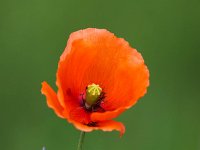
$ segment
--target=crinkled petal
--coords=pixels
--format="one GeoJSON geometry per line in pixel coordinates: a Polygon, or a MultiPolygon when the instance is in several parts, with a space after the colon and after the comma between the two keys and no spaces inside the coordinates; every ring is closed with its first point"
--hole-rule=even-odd
{"type": "Polygon", "coordinates": [[[90,132],[94,130],[112,131],[115,130],[120,132],[120,136],[122,136],[125,132],[125,126],[120,122],[115,121],[111,120],[107,121],[102,121],[97,123],[97,124],[98,125],[93,127],[85,125],[78,122],[72,122],[75,127],[79,130],[86,132],[90,132]]]}
{"type": "Polygon", "coordinates": [[[64,118],[63,113],[63,108],[60,104],[58,100],[57,95],[53,89],[47,84],[49,83],[43,82],[42,83],[42,87],[41,91],[43,95],[44,94],[46,96],[47,104],[50,108],[52,108],[59,117],[64,118]]]}

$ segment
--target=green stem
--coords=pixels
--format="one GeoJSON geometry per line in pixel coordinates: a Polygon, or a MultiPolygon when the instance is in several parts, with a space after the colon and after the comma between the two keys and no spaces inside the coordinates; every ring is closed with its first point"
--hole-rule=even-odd
{"type": "Polygon", "coordinates": [[[77,150],[82,150],[83,142],[84,142],[85,132],[81,131],[79,139],[78,147],[77,150]]]}

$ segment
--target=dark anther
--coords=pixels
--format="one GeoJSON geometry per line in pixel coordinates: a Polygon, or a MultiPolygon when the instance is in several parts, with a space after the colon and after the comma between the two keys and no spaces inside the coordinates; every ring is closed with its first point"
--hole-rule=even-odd
{"type": "Polygon", "coordinates": [[[105,110],[101,107],[101,103],[102,103],[105,97],[105,93],[103,92],[102,92],[96,103],[92,106],[92,111],[95,112],[104,112],[105,110]]]}
{"type": "Polygon", "coordinates": [[[87,126],[92,127],[93,127],[97,126],[97,122],[89,122],[87,125],[87,126]]]}
{"type": "Polygon", "coordinates": [[[102,92],[95,104],[93,104],[90,108],[86,108],[85,105],[86,101],[85,103],[84,93],[81,93],[80,95],[81,101],[80,105],[85,108],[86,111],[89,112],[104,112],[105,110],[101,107],[101,103],[102,103],[105,97],[105,93],[103,92],[102,92]]]}
{"type": "Polygon", "coordinates": [[[100,105],[102,101],[103,101],[105,97],[105,93],[103,92],[102,92],[98,99],[96,103],[96,105],[100,105]]]}

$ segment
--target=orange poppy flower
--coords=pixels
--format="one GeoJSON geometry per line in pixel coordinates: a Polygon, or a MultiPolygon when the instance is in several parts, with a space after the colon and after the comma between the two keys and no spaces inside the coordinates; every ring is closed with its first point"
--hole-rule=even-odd
{"type": "Polygon", "coordinates": [[[134,105],[140,97],[144,95],[149,84],[149,72],[140,53],[138,53],[136,49],[130,47],[128,43],[123,38],[118,38],[112,33],[104,29],[89,28],[75,32],[70,35],[66,48],[60,58],[58,66],[56,84],[58,88],[57,94],[46,82],[43,82],[41,91],[46,97],[48,106],[53,109],[58,116],[66,119],[78,129],[82,131],[89,132],[93,130],[97,130],[110,131],[115,130],[119,131],[122,136],[126,130],[122,123],[112,120],[115,118],[127,109],[134,105]]]}

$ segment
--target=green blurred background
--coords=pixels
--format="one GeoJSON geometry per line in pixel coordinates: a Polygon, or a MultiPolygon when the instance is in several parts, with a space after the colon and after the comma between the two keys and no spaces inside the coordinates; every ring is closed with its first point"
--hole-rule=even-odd
{"type": "Polygon", "coordinates": [[[41,83],[44,80],[48,81],[56,90],[55,81],[55,75],[57,68],[57,63],[62,52],[65,47],[68,37],[71,32],[89,27],[105,28],[113,32],[119,37],[125,38],[130,44],[141,52],[150,71],[151,75],[151,84],[147,95],[140,100],[135,106],[121,115],[117,120],[122,121],[126,126],[126,134],[120,139],[117,132],[107,132],[97,131],[87,134],[85,139],[84,150],[196,150],[200,150],[200,78],[200,40],[200,0],[125,0],[121,1],[113,0],[31,0],[0,0],[0,117],[0,150],[41,150],[43,146],[47,146],[47,150],[72,150],[76,149],[79,135],[79,131],[75,130],[73,126],[55,115],[53,111],[46,106],[45,97],[40,93],[41,83]]]}

